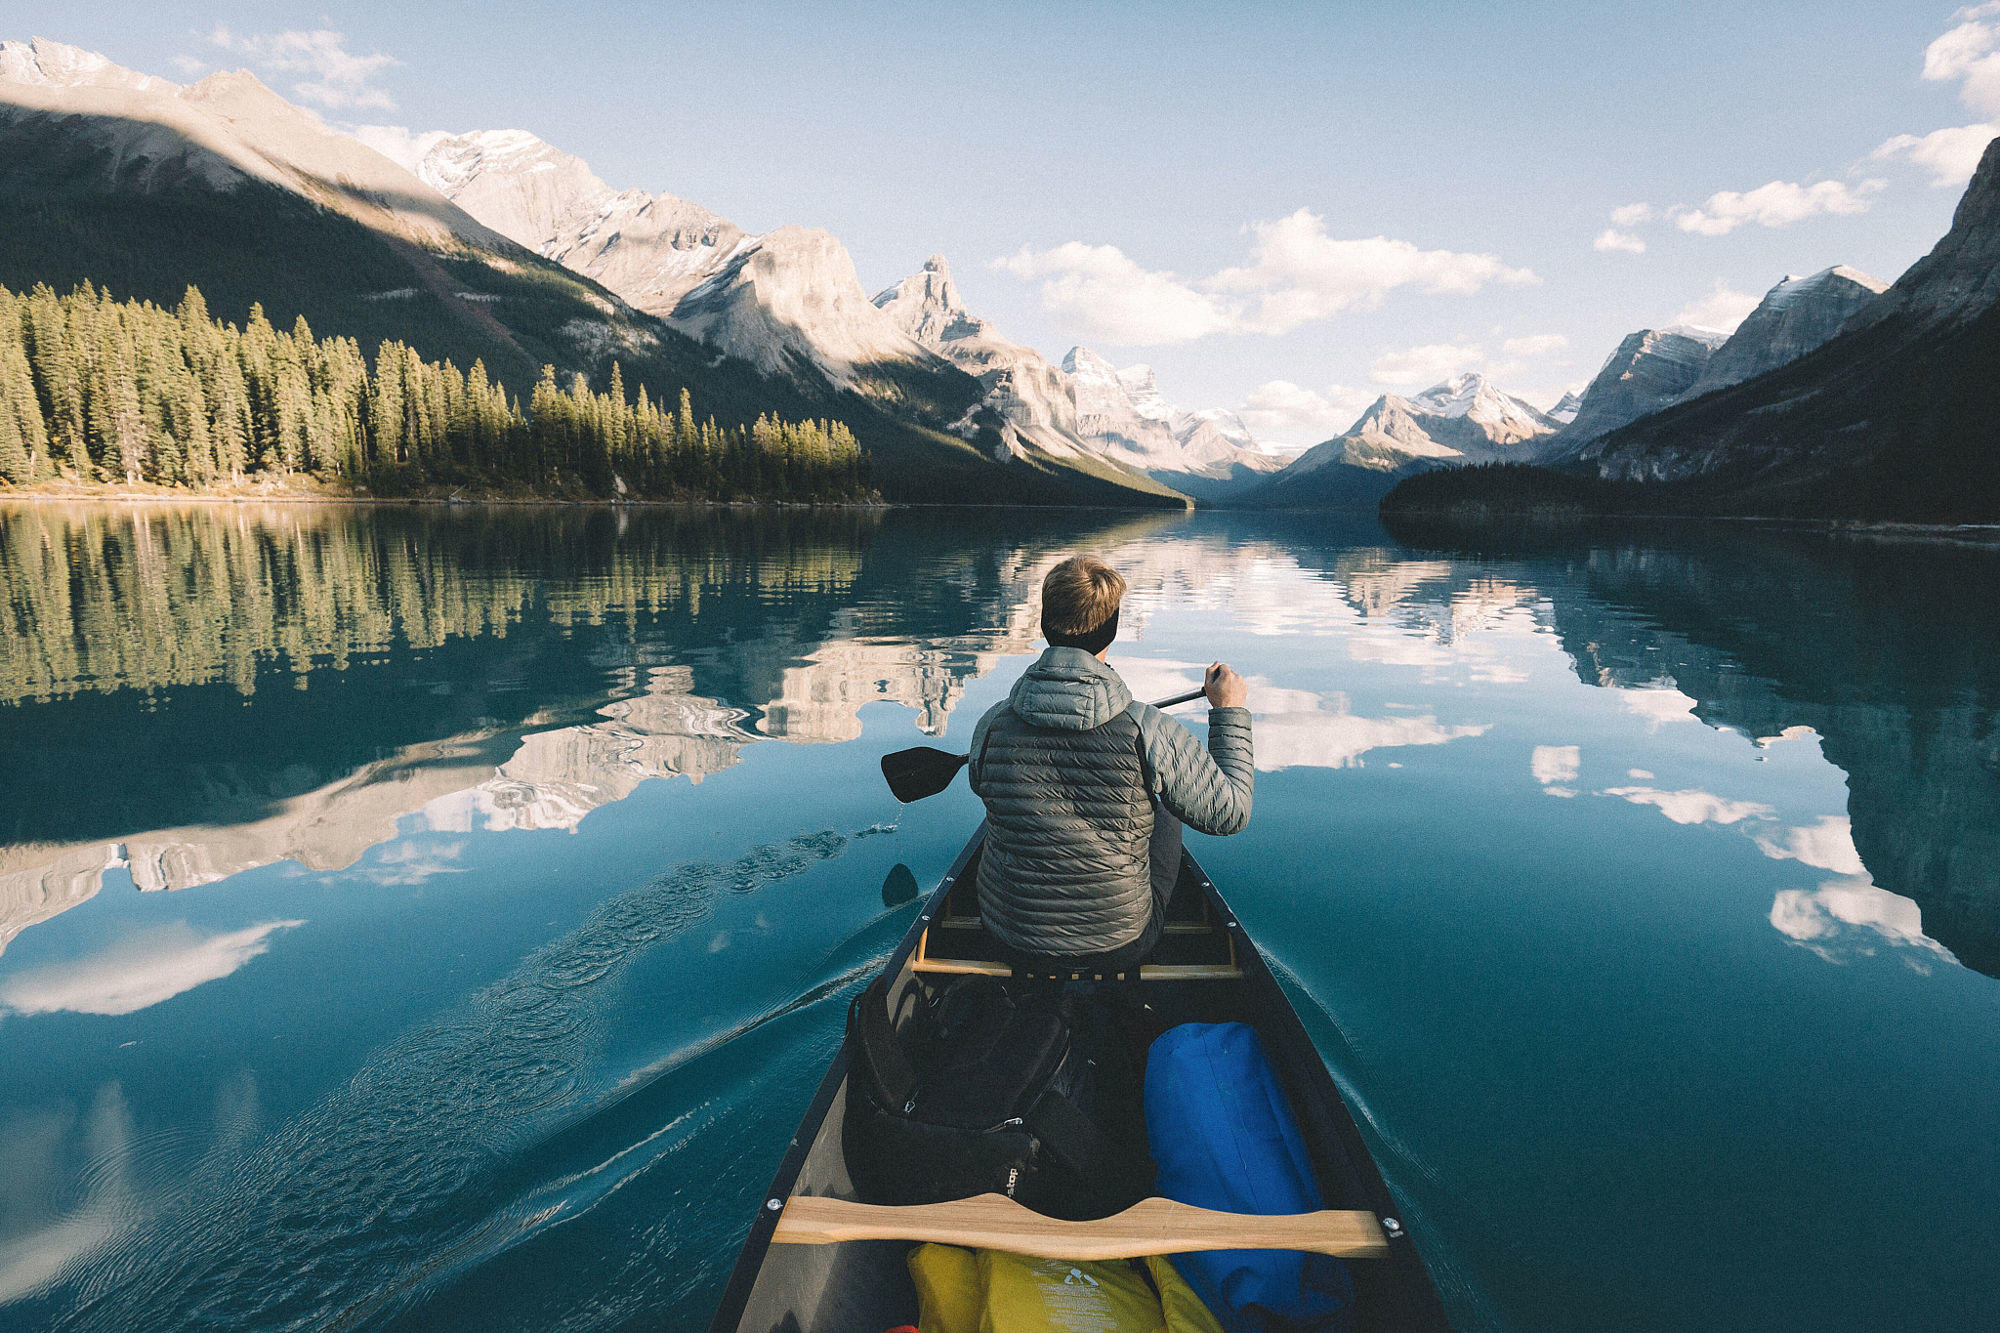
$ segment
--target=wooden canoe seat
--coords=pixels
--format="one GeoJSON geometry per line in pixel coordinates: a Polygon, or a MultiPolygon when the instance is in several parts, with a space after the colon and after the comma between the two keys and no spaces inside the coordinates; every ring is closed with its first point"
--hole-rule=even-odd
{"type": "MultiPolygon", "coordinates": [[[[1242,979],[1233,936],[1218,925],[1199,886],[1189,881],[1177,892],[1162,931],[1163,942],[1159,961],[1144,963],[1138,971],[1141,981],[1232,981],[1242,979]]],[[[969,874],[949,894],[942,913],[921,933],[909,965],[917,974],[1013,976],[1012,966],[1000,958],[978,912],[977,897],[969,874]],[[943,952],[932,953],[934,932],[943,952]]],[[[1080,970],[1070,975],[1079,977],[1100,975],[1094,971],[1080,970]]]]}
{"type": "Polygon", "coordinates": [[[1073,1261],[1115,1259],[1209,1250],[1276,1249],[1313,1252],[1347,1258],[1380,1258],[1390,1255],[1390,1244],[1376,1215],[1362,1210],[1329,1210],[1297,1215],[1271,1216],[1217,1212],[1153,1196],[1110,1218],[1080,1222],[1048,1218],[996,1193],[930,1205],[884,1206],[823,1197],[795,1196],[787,1200],[772,1238],[773,1243],[819,1245],[868,1240],[927,1241],[1073,1261]]]}
{"type": "MultiPolygon", "coordinates": [[[[1240,980],[1244,974],[1237,962],[1233,938],[1225,934],[1221,936],[1227,947],[1226,959],[1195,962],[1142,964],[1138,974],[1141,981],[1240,980]]],[[[992,959],[936,957],[929,953],[931,929],[927,928],[920,936],[909,963],[911,970],[919,974],[980,975],[1007,978],[1015,971],[1008,962],[992,959]]],[[[1075,976],[1096,975],[1080,971],[1075,976]]],[[[951,918],[945,918],[939,925],[947,925],[951,918]]]]}

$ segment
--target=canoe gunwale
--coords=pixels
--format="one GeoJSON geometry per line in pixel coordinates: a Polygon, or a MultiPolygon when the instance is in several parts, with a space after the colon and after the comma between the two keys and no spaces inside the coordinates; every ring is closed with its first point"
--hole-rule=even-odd
{"type": "MultiPolygon", "coordinates": [[[[738,1328],[768,1251],[782,1211],[783,1201],[789,1197],[848,1072],[850,1057],[847,1043],[843,1038],[764,1195],[709,1327],[711,1333],[727,1333],[738,1328]]],[[[884,965],[881,975],[899,975],[934,916],[942,915],[947,899],[986,837],[987,825],[983,819],[923,905],[919,914],[884,965]]]]}

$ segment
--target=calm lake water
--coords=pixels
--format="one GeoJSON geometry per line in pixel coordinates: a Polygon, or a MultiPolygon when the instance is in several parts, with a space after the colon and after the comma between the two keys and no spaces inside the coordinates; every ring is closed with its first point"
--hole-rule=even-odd
{"type": "Polygon", "coordinates": [[[1991,1328],[2000,1257],[2000,558],[1976,547],[1699,527],[1463,553],[1399,544],[1371,522],[1178,518],[35,505],[0,512],[0,1327],[590,1329],[702,1326],[766,1181],[840,1033],[845,997],[886,954],[978,818],[966,788],[899,812],[875,769],[886,750],[965,736],[1036,652],[1032,593],[1046,567],[1077,548],[1111,559],[1133,586],[1114,661],[1142,698],[1182,689],[1217,655],[1251,677],[1258,768],[1255,818],[1239,838],[1192,841],[1295,993],[1463,1327],[1516,1330],[1991,1328]]]}

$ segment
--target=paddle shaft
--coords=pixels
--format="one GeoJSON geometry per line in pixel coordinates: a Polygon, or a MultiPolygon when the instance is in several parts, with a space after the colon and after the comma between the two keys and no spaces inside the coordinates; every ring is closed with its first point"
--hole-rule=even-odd
{"type": "MultiPolygon", "coordinates": [[[[945,789],[967,762],[967,756],[957,755],[930,747],[915,747],[883,756],[880,767],[893,793],[900,802],[907,803],[933,795],[945,789]]],[[[1197,689],[1156,702],[1152,707],[1165,709],[1203,697],[1206,689],[1197,689]]]]}

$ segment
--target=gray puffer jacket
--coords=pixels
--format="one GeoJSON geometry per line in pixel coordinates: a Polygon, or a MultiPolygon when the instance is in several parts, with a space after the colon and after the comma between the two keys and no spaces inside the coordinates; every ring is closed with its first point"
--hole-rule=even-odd
{"type": "Polygon", "coordinates": [[[1045,955],[1096,954],[1131,943],[1146,931],[1153,909],[1148,868],[1155,800],[1192,829],[1212,835],[1234,834],[1247,824],[1252,805],[1253,771],[1250,715],[1245,708],[1211,708],[1207,751],[1185,725],[1137,701],[1114,670],[1080,648],[1050,647],[1016,684],[1008,699],[984,714],[973,733],[969,771],[972,788],[985,801],[990,829],[977,880],[982,916],[996,938],[1018,950],[1045,955]]]}

